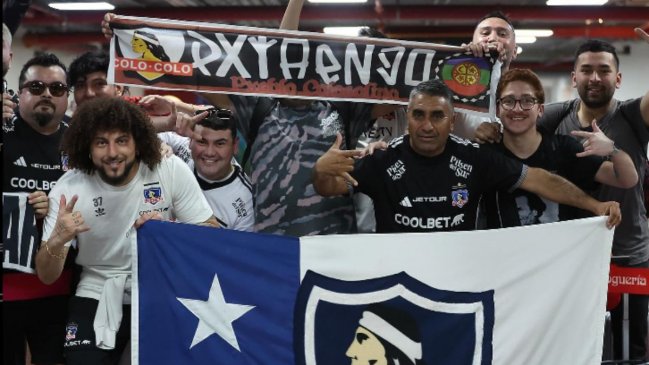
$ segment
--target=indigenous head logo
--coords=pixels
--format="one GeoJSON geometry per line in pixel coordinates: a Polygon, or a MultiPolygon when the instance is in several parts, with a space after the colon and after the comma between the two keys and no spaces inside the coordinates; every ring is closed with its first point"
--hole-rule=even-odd
{"type": "Polygon", "coordinates": [[[476,97],[488,90],[491,74],[490,70],[491,66],[487,60],[478,58],[468,58],[463,57],[459,58],[451,59],[446,60],[442,69],[442,78],[445,84],[456,94],[467,97],[476,97]]]}
{"type": "Polygon", "coordinates": [[[193,74],[192,64],[180,62],[185,49],[183,33],[179,31],[163,30],[155,31],[146,27],[133,30],[115,30],[118,40],[117,52],[115,62],[115,71],[125,71],[126,76],[137,75],[147,81],[152,82],[164,76],[189,76],[193,74]]]}
{"type": "Polygon", "coordinates": [[[468,203],[469,199],[469,194],[466,186],[462,184],[458,184],[451,189],[453,189],[451,193],[452,201],[452,206],[456,207],[461,208],[468,203]]]}
{"type": "Polygon", "coordinates": [[[71,322],[66,325],[66,335],[65,337],[66,341],[70,341],[75,339],[76,337],[77,329],[78,327],[76,323],[72,322],[71,322]]]}
{"type": "Polygon", "coordinates": [[[492,363],[492,336],[494,316],[493,291],[478,293],[454,292],[439,290],[428,286],[402,273],[388,277],[359,281],[343,281],[330,278],[308,271],[299,290],[295,316],[295,337],[296,363],[307,365],[343,364],[358,365],[398,365],[453,364],[482,365],[492,363]]]}
{"type": "Polygon", "coordinates": [[[163,200],[161,189],[160,187],[155,187],[153,188],[148,188],[144,190],[144,202],[150,204],[154,205],[163,200]]]}
{"type": "MultiPolygon", "coordinates": [[[[131,43],[132,50],[139,55],[139,59],[146,60],[146,61],[169,62],[170,58],[166,53],[156,35],[141,30],[137,30],[133,33],[133,37],[131,43]]],[[[147,72],[137,72],[142,76],[150,80],[155,79],[163,75],[161,73],[147,72]]]]}

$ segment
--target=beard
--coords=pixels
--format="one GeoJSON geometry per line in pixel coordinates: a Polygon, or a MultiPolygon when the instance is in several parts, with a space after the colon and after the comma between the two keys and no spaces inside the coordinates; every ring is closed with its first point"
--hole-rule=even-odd
{"type": "Polygon", "coordinates": [[[106,173],[105,169],[100,166],[95,166],[96,169],[101,179],[106,183],[113,186],[120,186],[124,184],[136,162],[136,158],[135,160],[129,162],[125,165],[123,173],[117,176],[110,176],[106,173]]]}
{"type": "Polygon", "coordinates": [[[602,86],[600,90],[600,94],[597,96],[590,96],[589,93],[588,86],[578,88],[578,93],[582,102],[588,107],[594,109],[605,107],[609,104],[613,97],[615,89],[607,86],[602,86]]]}
{"type": "Polygon", "coordinates": [[[34,112],[34,118],[36,122],[40,127],[44,127],[48,125],[53,119],[53,114],[51,113],[36,112],[35,114],[34,112]]]}

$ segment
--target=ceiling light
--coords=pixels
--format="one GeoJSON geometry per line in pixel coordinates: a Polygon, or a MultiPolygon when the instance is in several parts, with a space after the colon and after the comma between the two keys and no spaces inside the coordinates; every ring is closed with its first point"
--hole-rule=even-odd
{"type": "Polygon", "coordinates": [[[59,10],[69,10],[73,11],[78,10],[114,10],[115,8],[112,4],[105,2],[62,2],[60,3],[48,3],[49,7],[59,10]]]}
{"type": "Polygon", "coordinates": [[[516,29],[515,32],[516,37],[524,37],[528,36],[537,37],[548,37],[553,35],[553,31],[549,29],[516,29]]]}
{"type": "Polygon", "coordinates": [[[547,0],[546,5],[551,6],[585,6],[602,5],[606,4],[609,0],[547,0]]]}
{"type": "Polygon", "coordinates": [[[368,1],[366,0],[308,0],[308,2],[313,3],[365,3],[368,1]]]}
{"type": "Polygon", "coordinates": [[[351,36],[358,36],[359,32],[362,28],[366,28],[363,26],[349,26],[345,27],[324,27],[323,29],[323,33],[328,34],[336,35],[351,36]]]}
{"type": "Polygon", "coordinates": [[[522,37],[517,36],[516,39],[516,43],[519,44],[528,44],[535,43],[537,39],[536,37],[532,36],[520,36],[522,37]]]}

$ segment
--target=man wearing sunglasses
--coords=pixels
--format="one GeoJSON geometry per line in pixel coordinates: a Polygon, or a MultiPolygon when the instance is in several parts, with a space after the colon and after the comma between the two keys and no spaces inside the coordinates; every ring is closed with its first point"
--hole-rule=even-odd
{"type": "MultiPolygon", "coordinates": [[[[67,299],[70,292],[72,275],[71,260],[67,262],[60,278],[51,285],[43,285],[34,274],[34,263],[37,248],[31,242],[40,242],[42,221],[48,210],[47,194],[63,173],[59,144],[68,125],[64,121],[68,97],[65,67],[54,54],[42,54],[27,61],[20,72],[19,81],[19,111],[3,129],[4,154],[3,165],[5,177],[3,181],[3,214],[11,218],[11,232],[5,232],[5,237],[15,237],[4,241],[5,258],[3,269],[4,364],[25,363],[25,340],[29,344],[34,364],[48,364],[63,363],[62,339],[64,334],[67,299]]],[[[5,224],[4,230],[9,230],[9,224],[5,224]]]]}
{"type": "MultiPolygon", "coordinates": [[[[592,123],[593,132],[581,131],[572,134],[585,138],[584,146],[570,136],[543,134],[537,129],[537,120],[543,115],[545,96],[541,82],[536,74],[527,69],[512,69],[504,73],[497,87],[498,115],[504,126],[504,134],[501,142],[496,144],[487,144],[483,148],[491,148],[530,166],[543,168],[564,177],[586,191],[594,190],[599,183],[626,189],[634,186],[638,180],[638,175],[632,160],[624,151],[619,150],[611,140],[599,130],[596,122],[592,123]],[[606,157],[610,161],[605,161],[602,157],[606,157]]],[[[540,197],[521,189],[510,192],[489,193],[485,199],[485,203],[488,228],[500,228],[531,224],[548,223],[583,217],[583,213],[540,197]]]]}

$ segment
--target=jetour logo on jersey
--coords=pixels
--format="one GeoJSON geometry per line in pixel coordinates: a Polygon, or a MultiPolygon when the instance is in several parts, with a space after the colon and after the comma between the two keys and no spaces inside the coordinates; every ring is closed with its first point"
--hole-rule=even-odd
{"type": "Polygon", "coordinates": [[[161,201],[163,201],[162,191],[160,187],[151,187],[153,188],[148,188],[144,189],[144,202],[150,204],[154,205],[161,201]]]}

